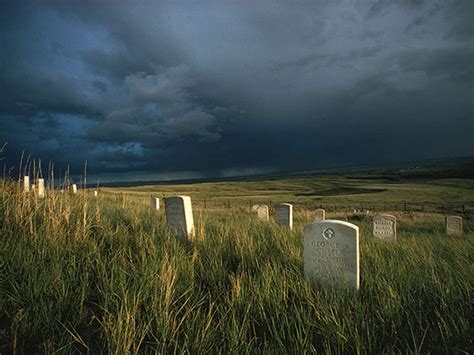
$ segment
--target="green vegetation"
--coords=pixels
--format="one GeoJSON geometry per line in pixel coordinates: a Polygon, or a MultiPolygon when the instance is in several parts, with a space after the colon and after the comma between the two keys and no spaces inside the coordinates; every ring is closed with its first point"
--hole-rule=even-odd
{"type": "Polygon", "coordinates": [[[135,199],[142,198],[143,203],[148,203],[148,199],[151,194],[161,197],[177,193],[191,196],[195,207],[208,209],[212,208],[221,209],[228,206],[249,208],[252,204],[265,203],[271,206],[283,201],[291,203],[301,209],[313,209],[321,206],[330,211],[350,211],[354,209],[382,211],[393,210],[403,211],[406,203],[407,211],[411,210],[429,212],[449,212],[453,213],[474,212],[474,179],[434,179],[430,180],[408,179],[396,182],[384,179],[357,179],[353,177],[334,175],[304,175],[306,176],[284,177],[270,180],[246,181],[168,185],[137,186],[124,188],[104,188],[103,192],[116,194],[122,192],[135,199]]]}
{"type": "Polygon", "coordinates": [[[301,353],[305,352],[338,353],[451,353],[474,352],[474,231],[469,210],[474,204],[474,181],[458,179],[392,182],[384,180],[349,179],[336,176],[305,176],[272,180],[102,189],[98,198],[85,193],[74,196],[51,191],[44,201],[23,193],[19,185],[5,180],[2,187],[3,218],[0,233],[0,353],[38,353],[107,352],[120,354],[144,352],[237,353],[301,353]],[[312,221],[311,209],[321,204],[328,209],[327,218],[350,220],[361,228],[361,289],[358,293],[310,288],[303,275],[303,226],[312,221]],[[192,195],[197,236],[191,243],[177,240],[167,233],[163,212],[150,209],[150,195],[167,196],[178,193],[192,195]],[[398,216],[398,243],[388,244],[371,237],[371,216],[351,217],[348,209],[354,206],[385,208],[398,216]],[[418,206],[465,206],[465,236],[447,238],[444,234],[444,217],[441,213],[394,212],[390,209],[407,201],[418,206]],[[295,229],[291,232],[272,223],[260,223],[249,211],[249,202],[258,203],[295,202],[295,229]],[[380,192],[350,194],[354,189],[375,190],[380,192]]]}

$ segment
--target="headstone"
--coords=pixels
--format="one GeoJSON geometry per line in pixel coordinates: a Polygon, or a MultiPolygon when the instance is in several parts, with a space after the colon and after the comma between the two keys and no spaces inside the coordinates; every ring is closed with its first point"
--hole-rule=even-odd
{"type": "Polygon", "coordinates": [[[381,214],[373,217],[373,235],[378,238],[388,241],[396,241],[396,217],[392,215],[388,214],[381,214]]]}
{"type": "Polygon", "coordinates": [[[315,221],[325,220],[325,210],[320,208],[315,210],[315,221]]]}
{"type": "Polygon", "coordinates": [[[44,180],[43,178],[39,178],[37,182],[38,184],[38,191],[37,191],[39,199],[40,198],[44,198],[45,196],[45,189],[44,180]]]}
{"type": "Polygon", "coordinates": [[[447,216],[445,219],[445,225],[446,233],[448,236],[453,235],[462,235],[463,233],[463,222],[462,217],[458,216],[447,216]]]}
{"type": "Polygon", "coordinates": [[[265,221],[269,221],[269,209],[267,205],[259,205],[257,209],[257,215],[259,219],[265,221]]]}
{"type": "Polygon", "coordinates": [[[357,226],[347,222],[335,220],[327,220],[323,221],[317,221],[305,226],[304,231],[304,269],[306,278],[313,284],[319,283],[336,288],[346,286],[351,288],[358,289],[360,276],[359,265],[359,229],[357,226]]]}
{"type": "Polygon", "coordinates": [[[72,184],[72,193],[75,194],[77,193],[77,185],[76,184],[72,184]]]}
{"type": "Polygon", "coordinates": [[[252,206],[252,211],[257,211],[257,210],[259,206],[260,205],[256,204],[252,206]]]}
{"type": "Polygon", "coordinates": [[[98,197],[98,191],[96,190],[94,190],[94,197],[98,197]]]}
{"type": "Polygon", "coordinates": [[[157,210],[161,209],[160,208],[159,198],[155,197],[151,197],[151,208],[157,210]]]}
{"type": "Polygon", "coordinates": [[[29,192],[30,188],[30,180],[28,175],[25,175],[24,177],[23,184],[24,188],[24,192],[29,192]]]}
{"type": "Polygon", "coordinates": [[[165,198],[165,205],[167,224],[171,234],[189,239],[193,238],[195,234],[191,201],[191,198],[188,196],[176,196],[172,197],[165,198]]]}
{"type": "Polygon", "coordinates": [[[291,229],[292,229],[293,221],[293,205],[291,204],[285,203],[281,203],[276,206],[275,213],[275,219],[276,223],[283,226],[287,226],[291,229]]]}

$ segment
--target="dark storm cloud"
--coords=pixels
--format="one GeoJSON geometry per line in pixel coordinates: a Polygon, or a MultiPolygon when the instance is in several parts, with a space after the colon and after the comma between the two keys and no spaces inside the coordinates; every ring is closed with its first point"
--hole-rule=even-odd
{"type": "Polygon", "coordinates": [[[213,174],[319,168],[349,164],[365,164],[474,154],[474,102],[474,28],[471,19],[474,7],[473,1],[340,1],[282,2],[126,2],[92,1],[5,2],[0,17],[0,118],[1,140],[9,140],[8,159],[15,160],[23,148],[34,154],[80,170],[85,159],[93,173],[136,172],[140,174],[162,173],[213,174]]]}

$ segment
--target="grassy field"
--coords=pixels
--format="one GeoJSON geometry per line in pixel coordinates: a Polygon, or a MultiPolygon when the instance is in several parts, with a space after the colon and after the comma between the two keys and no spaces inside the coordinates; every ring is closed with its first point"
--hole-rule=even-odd
{"type": "Polygon", "coordinates": [[[76,196],[51,191],[43,201],[22,193],[17,183],[4,181],[2,187],[2,220],[0,242],[0,353],[137,353],[141,352],[160,353],[182,352],[199,353],[298,353],[309,352],[332,353],[472,353],[474,349],[474,226],[471,212],[474,208],[474,181],[469,179],[397,180],[324,175],[295,177],[256,181],[103,188],[97,199],[83,191],[76,196]],[[311,288],[303,276],[303,226],[313,220],[312,211],[321,205],[328,210],[326,218],[348,220],[361,228],[361,288],[357,293],[311,288]],[[150,195],[167,196],[185,193],[192,197],[197,235],[192,242],[178,241],[167,233],[163,210],[150,209],[150,195]],[[289,231],[274,224],[259,222],[250,211],[250,204],[267,203],[272,209],[277,202],[295,203],[294,231],[289,231]],[[380,211],[391,212],[398,217],[398,240],[395,245],[372,238],[371,216],[380,211]],[[441,206],[448,212],[464,213],[464,237],[444,236],[444,213],[437,213],[441,206]],[[370,210],[370,215],[353,214],[353,209],[370,210]]]}
{"type": "Polygon", "coordinates": [[[442,212],[443,206],[446,211],[457,212],[469,212],[474,213],[474,179],[461,179],[457,178],[428,180],[424,179],[412,179],[392,181],[388,179],[372,179],[331,175],[307,176],[258,181],[207,183],[171,185],[138,186],[123,188],[102,188],[103,192],[111,194],[126,194],[127,198],[142,199],[143,203],[147,203],[150,196],[164,197],[175,194],[191,195],[194,207],[210,209],[234,208],[238,207],[247,208],[254,204],[264,203],[272,207],[280,202],[289,202],[302,209],[313,209],[321,206],[330,211],[350,211],[354,209],[378,211],[398,210],[403,211],[406,202],[407,211],[442,212]]]}

